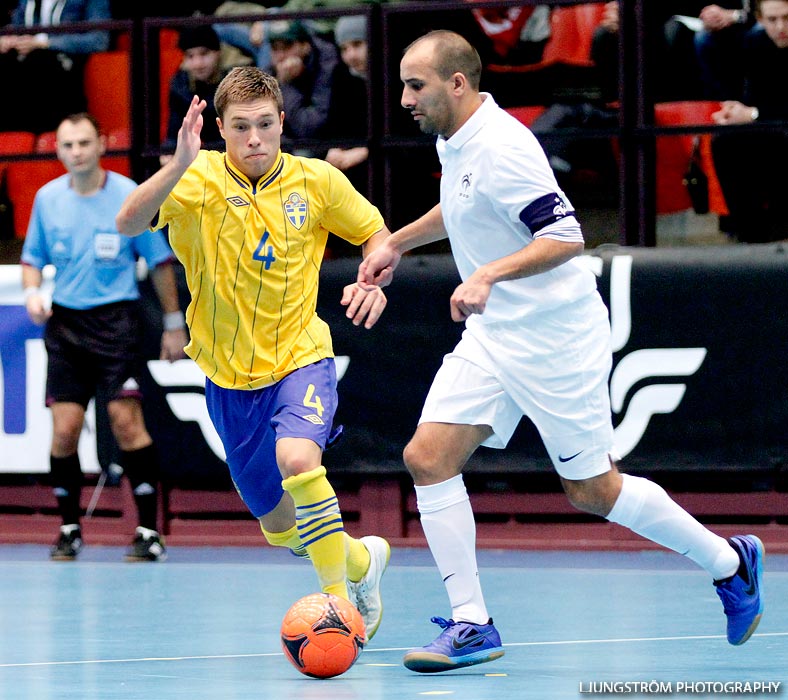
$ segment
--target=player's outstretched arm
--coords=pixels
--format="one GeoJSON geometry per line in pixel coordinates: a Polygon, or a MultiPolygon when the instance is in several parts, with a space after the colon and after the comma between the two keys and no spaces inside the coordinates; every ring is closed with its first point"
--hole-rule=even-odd
{"type": "Polygon", "coordinates": [[[192,101],[179,131],[176,149],[172,159],[157,172],[130,193],[116,217],[116,227],[122,235],[135,236],[147,230],[163,202],[197,156],[201,146],[200,135],[203,123],[203,112],[207,103],[195,96],[192,101]]]}
{"type": "Polygon", "coordinates": [[[443,221],[440,205],[436,205],[431,210],[415,221],[405,226],[395,233],[382,240],[376,247],[364,250],[365,257],[360,266],[357,281],[362,288],[369,288],[375,286],[385,286],[391,283],[394,271],[404,253],[414,248],[445,238],[447,234],[443,221]]]}

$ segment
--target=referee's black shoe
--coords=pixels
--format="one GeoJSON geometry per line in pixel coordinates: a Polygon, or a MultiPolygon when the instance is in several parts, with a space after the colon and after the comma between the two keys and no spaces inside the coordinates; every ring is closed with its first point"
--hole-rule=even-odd
{"type": "Polygon", "coordinates": [[[161,537],[157,531],[140,526],[136,528],[135,537],[125,556],[125,561],[140,562],[146,561],[157,562],[162,562],[166,560],[167,556],[167,552],[161,537]]]}
{"type": "Polygon", "coordinates": [[[75,560],[83,545],[83,543],[80,526],[77,524],[61,525],[59,537],[55,544],[50,548],[50,559],[58,561],[70,561],[75,560]]]}

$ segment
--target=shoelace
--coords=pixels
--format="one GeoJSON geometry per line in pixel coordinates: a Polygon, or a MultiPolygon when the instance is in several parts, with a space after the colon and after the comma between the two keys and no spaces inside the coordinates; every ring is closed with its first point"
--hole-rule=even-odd
{"type": "Polygon", "coordinates": [[[437,624],[443,629],[448,629],[458,624],[452,619],[447,620],[441,617],[431,617],[430,622],[437,624]]]}
{"type": "Polygon", "coordinates": [[[366,604],[366,595],[368,591],[367,586],[363,579],[358,582],[351,582],[349,587],[352,591],[352,593],[356,599],[355,603],[359,612],[363,616],[368,612],[368,608],[366,604]]]}

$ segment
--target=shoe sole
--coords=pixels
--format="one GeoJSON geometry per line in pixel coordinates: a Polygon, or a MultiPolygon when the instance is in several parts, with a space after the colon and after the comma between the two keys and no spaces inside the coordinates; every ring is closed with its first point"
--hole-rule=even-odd
{"type": "MultiPolygon", "coordinates": [[[[388,541],[383,538],[375,536],[367,536],[361,538],[362,543],[366,540],[374,539],[375,540],[379,540],[385,544],[386,552],[385,558],[380,569],[381,572],[379,577],[378,590],[380,586],[380,580],[387,569],[390,558],[391,550],[388,541]]],[[[367,642],[368,642],[374,637],[380,626],[382,620],[384,608],[383,607],[382,596],[380,596],[381,605],[380,606],[380,616],[377,624],[372,630],[366,630],[367,642]]],[[[368,549],[370,552],[370,556],[372,556],[372,552],[368,549]]]]}
{"type": "Polygon", "coordinates": [[[757,563],[755,573],[755,577],[758,583],[759,597],[759,609],[758,613],[745,633],[737,642],[729,642],[735,646],[741,645],[748,641],[759,625],[764,607],[764,602],[762,592],[761,582],[763,571],[763,563],[765,559],[765,548],[761,540],[755,535],[747,536],[755,542],[758,552],[756,559],[757,563]]]}
{"type": "Polygon", "coordinates": [[[130,555],[124,555],[124,560],[128,562],[134,563],[151,562],[155,563],[158,562],[165,562],[168,556],[164,555],[155,558],[143,557],[137,557],[130,555]]]}
{"type": "Polygon", "coordinates": [[[442,654],[426,652],[415,652],[406,654],[403,660],[404,666],[412,671],[420,673],[435,673],[457,669],[488,662],[501,658],[506,653],[502,648],[491,650],[484,650],[455,659],[442,654]]]}
{"type": "Polygon", "coordinates": [[[50,555],[50,559],[53,561],[75,561],[78,555],[50,555]]]}

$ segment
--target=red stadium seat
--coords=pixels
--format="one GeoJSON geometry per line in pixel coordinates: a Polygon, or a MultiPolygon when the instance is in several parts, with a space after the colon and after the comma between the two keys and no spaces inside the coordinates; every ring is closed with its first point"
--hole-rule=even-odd
{"type": "MultiPolygon", "coordinates": [[[[691,156],[694,134],[683,134],[674,136],[657,136],[657,170],[656,185],[657,211],[661,214],[673,213],[690,209],[692,204],[682,180],[687,169],[691,156]]],[[[720,108],[719,102],[713,101],[682,101],[655,104],[655,126],[713,125],[711,115],[720,108]]],[[[712,212],[723,215],[729,213],[715,171],[710,149],[711,134],[700,134],[700,149],[702,164],[709,181],[709,207],[712,212]]]]}
{"type": "Polygon", "coordinates": [[[0,132],[0,155],[19,155],[33,152],[35,141],[35,135],[30,132],[0,132]]]}
{"type": "Polygon", "coordinates": [[[129,53],[122,51],[107,51],[92,54],[88,59],[85,67],[84,84],[88,110],[98,121],[105,133],[110,133],[116,129],[130,129],[130,78],[129,53]]]}
{"type": "Polygon", "coordinates": [[[601,20],[605,3],[591,3],[578,5],[554,8],[551,17],[551,36],[544,48],[543,63],[562,63],[571,65],[592,66],[590,55],[593,33],[601,20]]]}
{"type": "Polygon", "coordinates": [[[506,108],[506,111],[513,116],[519,121],[530,128],[533,123],[547,108],[543,106],[519,106],[506,108]]]}
{"type": "Polygon", "coordinates": [[[7,167],[7,187],[8,195],[13,207],[15,233],[17,238],[25,238],[35,195],[39,188],[51,180],[63,174],[65,170],[60,162],[55,160],[41,160],[39,161],[20,161],[9,163],[7,167]]]}
{"type": "Polygon", "coordinates": [[[35,152],[40,153],[56,153],[56,131],[50,131],[39,134],[36,139],[35,148],[35,152]]]}
{"type": "Polygon", "coordinates": [[[556,7],[551,14],[551,35],[545,46],[542,59],[539,63],[522,65],[488,64],[487,69],[493,72],[505,73],[530,72],[537,71],[549,66],[557,64],[588,67],[592,65],[590,52],[593,34],[602,17],[605,3],[588,3],[579,5],[556,7]]]}

